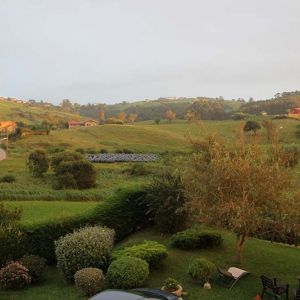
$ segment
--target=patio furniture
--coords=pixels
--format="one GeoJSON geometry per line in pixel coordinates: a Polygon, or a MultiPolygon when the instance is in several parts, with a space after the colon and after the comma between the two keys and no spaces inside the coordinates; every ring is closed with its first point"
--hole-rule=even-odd
{"type": "Polygon", "coordinates": [[[294,290],[294,300],[300,300],[300,288],[296,290],[294,290]]]}
{"type": "Polygon", "coordinates": [[[217,283],[219,283],[226,286],[227,288],[232,289],[237,282],[242,278],[250,273],[246,271],[235,267],[230,267],[227,271],[220,269],[222,268],[217,267],[218,275],[217,283]]]}
{"type": "Polygon", "coordinates": [[[266,276],[262,275],[261,278],[263,289],[261,295],[262,300],[264,298],[262,297],[266,294],[270,296],[274,299],[282,299],[283,296],[285,296],[285,299],[288,300],[289,284],[281,285],[277,283],[277,279],[275,277],[273,280],[269,278],[266,276]]]}

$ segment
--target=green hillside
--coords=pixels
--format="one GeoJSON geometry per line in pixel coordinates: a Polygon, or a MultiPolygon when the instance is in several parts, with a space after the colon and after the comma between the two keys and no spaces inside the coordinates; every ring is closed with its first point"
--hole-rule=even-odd
{"type": "Polygon", "coordinates": [[[47,121],[53,123],[58,123],[61,121],[67,121],[73,119],[78,119],[82,118],[78,115],[73,114],[61,111],[57,107],[53,106],[43,105],[35,105],[27,103],[20,103],[4,100],[2,97],[0,100],[0,120],[4,121],[11,120],[17,122],[21,122],[32,125],[33,124],[40,123],[43,121],[47,121]]]}

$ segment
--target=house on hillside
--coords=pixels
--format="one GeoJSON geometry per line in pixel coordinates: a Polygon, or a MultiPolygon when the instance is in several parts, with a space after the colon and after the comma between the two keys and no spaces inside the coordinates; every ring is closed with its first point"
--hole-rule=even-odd
{"type": "Polygon", "coordinates": [[[288,115],[289,117],[300,118],[300,108],[292,108],[294,109],[290,109],[288,113],[288,115]]]}
{"type": "Polygon", "coordinates": [[[15,132],[16,128],[17,128],[17,124],[15,122],[11,121],[0,121],[0,132],[6,132],[10,133],[15,132]]]}
{"type": "Polygon", "coordinates": [[[84,127],[97,126],[98,124],[98,122],[94,120],[77,121],[71,120],[73,121],[69,121],[69,128],[84,127]]]}

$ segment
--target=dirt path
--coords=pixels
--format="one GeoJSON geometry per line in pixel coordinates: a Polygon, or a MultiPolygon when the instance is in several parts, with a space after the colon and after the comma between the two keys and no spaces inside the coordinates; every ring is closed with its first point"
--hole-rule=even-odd
{"type": "MultiPolygon", "coordinates": [[[[5,159],[6,157],[6,153],[1,147],[0,149],[0,161],[5,159]]],[[[0,140],[0,145],[2,141],[3,140],[0,140]]]]}

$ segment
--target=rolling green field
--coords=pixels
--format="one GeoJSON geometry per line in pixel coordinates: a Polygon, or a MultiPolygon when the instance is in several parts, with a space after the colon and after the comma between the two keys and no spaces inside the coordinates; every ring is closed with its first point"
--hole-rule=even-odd
{"type": "MultiPolygon", "coordinates": [[[[149,287],[160,288],[167,277],[172,277],[178,280],[183,286],[188,295],[183,298],[186,300],[230,300],[234,299],[243,300],[252,300],[255,296],[261,292],[260,275],[264,274],[271,277],[277,277],[280,283],[287,283],[291,284],[290,291],[297,286],[296,276],[299,275],[299,270],[294,267],[300,265],[300,260],[299,249],[288,246],[276,244],[252,238],[247,241],[243,263],[240,267],[252,273],[241,280],[231,291],[212,282],[212,290],[204,290],[201,284],[190,279],[187,273],[188,265],[192,258],[197,257],[203,257],[208,259],[217,265],[223,268],[234,266],[235,236],[223,230],[224,244],[220,249],[200,250],[189,251],[179,250],[170,247],[170,242],[169,237],[163,236],[152,230],[145,230],[137,233],[131,236],[116,247],[128,246],[146,240],[155,240],[168,246],[168,256],[159,269],[150,271],[150,276],[145,286],[149,287]]],[[[0,300],[32,300],[87,299],[79,294],[73,285],[64,284],[61,275],[55,267],[49,267],[45,281],[39,285],[31,287],[23,291],[8,292],[0,291],[0,300]]]]}
{"type": "Polygon", "coordinates": [[[41,107],[43,106],[38,107],[27,104],[13,102],[0,100],[0,121],[12,120],[15,121],[23,122],[26,124],[30,124],[39,123],[46,119],[49,122],[54,122],[60,119],[62,120],[81,119],[80,115],[76,115],[69,113],[50,107],[41,107]]]}
{"type": "Polygon", "coordinates": [[[22,216],[20,221],[22,225],[28,225],[37,224],[53,220],[62,219],[67,217],[79,215],[93,209],[97,204],[97,202],[88,202],[54,201],[20,201],[16,202],[10,201],[3,202],[8,207],[14,208],[17,207],[22,209],[22,216]]]}

